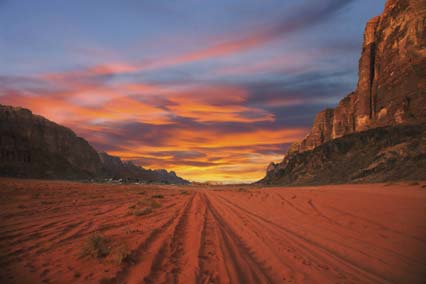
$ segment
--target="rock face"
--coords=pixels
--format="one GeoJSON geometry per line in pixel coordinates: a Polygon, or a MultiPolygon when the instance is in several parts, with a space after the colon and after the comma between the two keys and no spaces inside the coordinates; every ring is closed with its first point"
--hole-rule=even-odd
{"type": "Polygon", "coordinates": [[[130,162],[122,162],[120,158],[103,153],[97,153],[85,139],[76,136],[73,131],[48,120],[40,116],[33,115],[31,111],[26,109],[0,105],[0,176],[4,176],[28,178],[69,179],[102,179],[109,178],[136,181],[175,184],[185,184],[190,183],[179,177],[173,172],[168,172],[164,170],[147,170],[137,166],[130,162]]]}
{"type": "MultiPolygon", "coordinates": [[[[312,150],[325,143],[349,134],[387,126],[422,124],[426,123],[426,0],[388,0],[383,14],[372,19],[366,24],[362,53],[359,62],[359,79],[356,90],[341,100],[335,109],[327,109],[317,115],[311,131],[302,141],[291,146],[283,162],[276,167],[281,169],[294,155],[312,150]]],[[[271,175],[275,171],[268,171],[267,175],[271,175]]]]}
{"type": "Polygon", "coordinates": [[[77,136],[69,129],[54,123],[40,116],[34,115],[30,110],[0,105],[0,175],[5,176],[27,177],[42,178],[68,178],[72,179],[93,177],[102,174],[102,164],[96,151],[91,147],[87,141],[77,136]]]}
{"type": "Polygon", "coordinates": [[[359,79],[356,90],[343,99],[334,110],[326,110],[320,113],[315,120],[312,130],[306,138],[298,145],[292,148],[293,152],[310,150],[323,143],[350,133],[357,132],[377,127],[390,126],[399,124],[426,123],[426,0],[388,0],[383,14],[372,19],[366,24],[362,54],[359,63],[359,79]]]}
{"type": "Polygon", "coordinates": [[[378,182],[402,180],[417,180],[426,178],[426,125],[400,125],[373,129],[361,132],[350,134],[323,144],[312,150],[296,153],[289,159],[285,159],[283,163],[278,164],[274,170],[269,172],[267,176],[260,182],[264,184],[312,185],[336,183],[371,182],[378,182]]]}

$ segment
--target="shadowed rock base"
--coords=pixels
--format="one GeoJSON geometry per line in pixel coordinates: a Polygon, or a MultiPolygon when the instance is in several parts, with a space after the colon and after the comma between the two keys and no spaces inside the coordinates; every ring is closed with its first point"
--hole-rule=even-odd
{"type": "Polygon", "coordinates": [[[408,126],[398,126],[379,128],[352,134],[325,143],[312,150],[291,154],[285,157],[282,163],[270,167],[267,176],[259,183],[272,184],[302,185],[315,184],[346,183],[361,182],[380,182],[400,180],[426,180],[426,125],[410,125],[408,126]]]}

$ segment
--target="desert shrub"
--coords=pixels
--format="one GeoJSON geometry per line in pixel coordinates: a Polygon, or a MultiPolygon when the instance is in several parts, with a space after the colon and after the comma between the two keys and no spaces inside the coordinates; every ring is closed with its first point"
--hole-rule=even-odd
{"type": "Polygon", "coordinates": [[[161,203],[153,199],[142,199],[144,200],[139,200],[136,204],[129,206],[130,212],[130,214],[137,216],[141,216],[149,214],[155,209],[159,208],[163,205],[161,203]]]}
{"type": "Polygon", "coordinates": [[[115,254],[115,257],[116,263],[120,265],[124,263],[132,261],[131,260],[131,252],[128,247],[127,245],[122,245],[118,247],[114,254],[115,254]]]}
{"type": "Polygon", "coordinates": [[[39,193],[34,193],[33,195],[32,193],[32,198],[36,199],[40,197],[42,195],[39,193]]]}
{"type": "Polygon", "coordinates": [[[95,258],[100,258],[104,257],[108,255],[110,251],[108,246],[107,243],[107,239],[103,236],[100,234],[96,232],[87,238],[85,242],[81,252],[82,256],[87,256],[95,258]]]}
{"type": "Polygon", "coordinates": [[[142,200],[138,200],[135,205],[137,207],[149,206],[150,202],[150,200],[148,199],[140,199],[142,200]]]}
{"type": "Polygon", "coordinates": [[[188,195],[191,193],[187,190],[181,190],[180,193],[182,195],[188,195]]]}
{"type": "Polygon", "coordinates": [[[164,195],[158,194],[154,195],[152,195],[152,198],[163,199],[164,197],[164,195]]]}
{"type": "Polygon", "coordinates": [[[147,208],[136,209],[132,211],[132,214],[136,216],[141,216],[146,215],[152,213],[152,208],[150,207],[145,207],[147,208]]]}
{"type": "Polygon", "coordinates": [[[154,209],[155,209],[159,208],[163,205],[157,201],[153,200],[151,200],[150,207],[154,209]]]}
{"type": "Polygon", "coordinates": [[[147,193],[145,191],[141,191],[136,194],[142,195],[145,195],[147,193]]]}

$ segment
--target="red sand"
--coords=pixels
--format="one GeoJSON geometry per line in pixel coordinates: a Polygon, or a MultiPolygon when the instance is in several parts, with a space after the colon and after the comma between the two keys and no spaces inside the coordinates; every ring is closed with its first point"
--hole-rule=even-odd
{"type": "Polygon", "coordinates": [[[363,283],[426,283],[426,189],[423,184],[371,185],[349,185],[291,188],[213,187],[206,188],[192,187],[125,185],[103,185],[62,182],[0,179],[0,283],[181,283],[185,284],[196,283],[363,283]],[[82,255],[82,250],[87,239],[96,231],[106,238],[109,252],[107,256],[99,258],[82,255]],[[139,206],[145,206],[153,194],[162,194],[164,198],[154,199],[162,205],[146,215],[138,216],[131,213],[139,206]],[[129,256],[120,264],[119,257],[124,249],[129,256]]]}

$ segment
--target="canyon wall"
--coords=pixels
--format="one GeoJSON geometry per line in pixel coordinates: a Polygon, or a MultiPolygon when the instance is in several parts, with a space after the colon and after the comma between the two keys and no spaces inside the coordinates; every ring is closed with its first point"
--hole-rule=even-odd
{"type": "MultiPolygon", "coordinates": [[[[354,143],[345,155],[339,155],[339,139],[353,134],[350,139],[361,139],[382,145],[395,145],[385,137],[379,138],[369,132],[370,136],[356,135],[365,131],[383,128],[389,129],[378,133],[389,134],[395,139],[396,135],[413,135],[419,140],[419,133],[410,128],[410,131],[400,131],[398,127],[417,125],[421,130],[426,121],[426,0],[388,0],[382,15],[373,18],[366,24],[361,57],[359,61],[359,78],[356,90],[342,99],[334,109],[327,109],[317,114],[311,130],[301,142],[295,143],[290,147],[282,162],[277,164],[271,163],[267,168],[267,175],[259,182],[271,184],[282,183],[289,184],[314,183],[361,181],[349,173],[338,175],[331,179],[322,175],[333,173],[320,171],[327,159],[339,165],[343,168],[355,170],[349,163],[359,163],[350,152],[360,155],[365,152],[380,160],[382,150],[371,145],[376,152],[368,151],[368,144],[354,143]],[[330,151],[316,151],[324,145],[328,145],[330,151]],[[295,169],[296,164],[307,169],[300,171],[295,169]],[[372,134],[376,139],[369,139],[372,134]],[[354,178],[348,180],[347,175],[354,178]]],[[[415,156],[420,165],[424,155],[424,139],[416,141],[407,136],[402,148],[408,145],[416,145],[406,150],[412,154],[407,156],[395,157],[388,163],[401,166],[415,156]],[[413,149],[420,151],[416,156],[413,149]]],[[[376,181],[390,179],[394,176],[382,173],[381,178],[376,176],[376,181]]],[[[365,177],[363,180],[374,181],[365,177]]],[[[369,167],[366,161],[363,166],[369,167]]],[[[412,167],[414,163],[407,163],[412,167]]],[[[415,178],[422,177],[416,174],[415,178]]]]}
{"type": "Polygon", "coordinates": [[[315,120],[311,131],[302,142],[296,144],[291,147],[290,153],[301,152],[313,149],[323,143],[343,136],[347,134],[366,130],[371,128],[404,124],[422,123],[426,122],[426,0],[388,0],[383,14],[372,19],[367,23],[364,34],[364,39],[361,57],[359,61],[359,78],[356,90],[344,98],[334,110],[328,109],[318,114],[315,120]]]}
{"type": "Polygon", "coordinates": [[[32,112],[26,109],[0,105],[0,175],[7,176],[45,178],[87,178],[100,175],[102,174],[102,165],[97,152],[91,147],[87,141],[77,136],[69,129],[52,122],[40,116],[33,115],[32,112]]]}
{"type": "Polygon", "coordinates": [[[120,158],[97,152],[86,140],[76,135],[72,130],[57,124],[33,113],[27,109],[16,107],[0,105],[0,176],[27,178],[68,179],[72,180],[79,179],[90,179],[101,181],[107,179],[113,179],[125,181],[134,181],[150,183],[183,184],[188,184],[189,182],[179,177],[175,173],[164,170],[150,170],[137,166],[131,162],[122,162],[120,158]]]}

